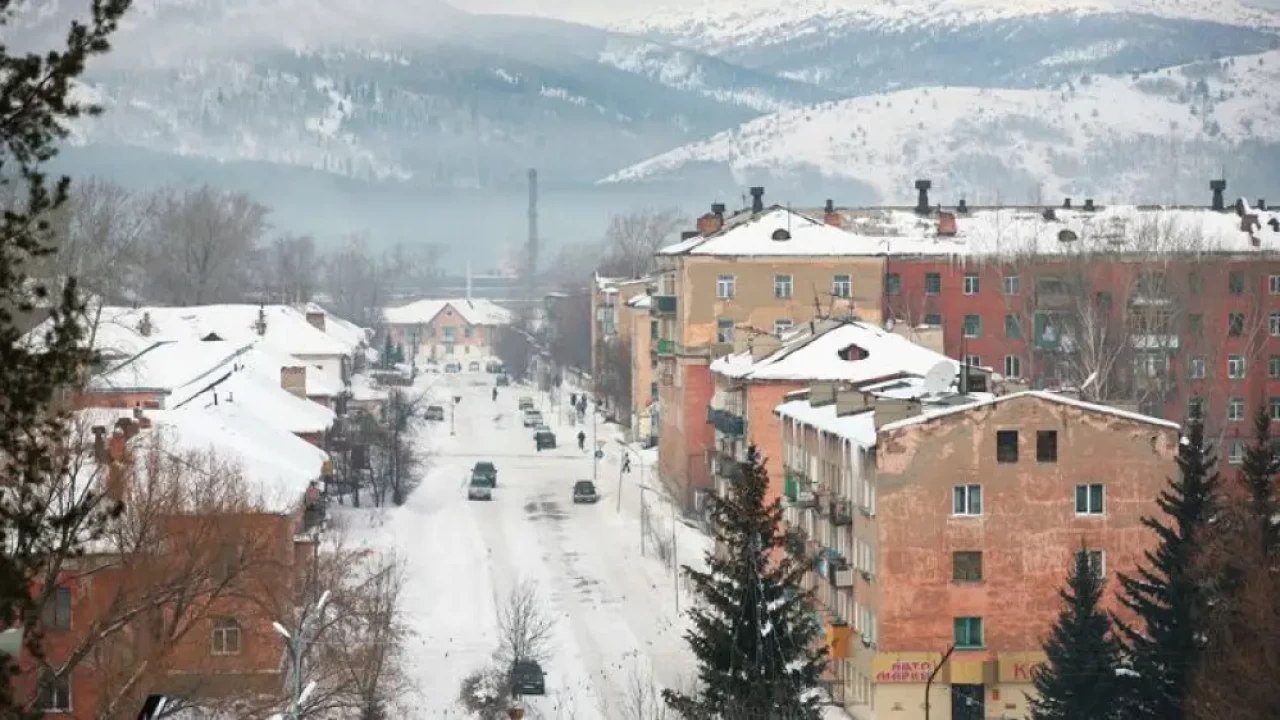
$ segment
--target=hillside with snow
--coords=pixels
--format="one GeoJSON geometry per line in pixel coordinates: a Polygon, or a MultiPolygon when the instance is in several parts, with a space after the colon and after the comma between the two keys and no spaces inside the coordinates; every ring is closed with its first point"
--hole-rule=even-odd
{"type": "Polygon", "coordinates": [[[869,96],[776,113],[666,153],[608,176],[603,183],[699,178],[728,185],[770,184],[794,187],[814,178],[843,181],[863,191],[859,201],[906,201],[914,198],[913,179],[932,178],[940,202],[951,204],[964,195],[970,203],[1025,202],[1069,196],[1160,202],[1201,200],[1208,179],[1226,173],[1235,186],[1264,188],[1280,184],[1280,125],[1273,121],[1280,109],[1280,51],[1118,77],[1088,76],[1049,89],[923,88],[869,96]]]}

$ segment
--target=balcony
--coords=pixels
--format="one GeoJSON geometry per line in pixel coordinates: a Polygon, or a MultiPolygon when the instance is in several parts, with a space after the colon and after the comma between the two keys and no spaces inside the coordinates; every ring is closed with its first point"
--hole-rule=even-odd
{"type": "Polygon", "coordinates": [[[790,471],[784,471],[784,485],[783,494],[785,499],[792,502],[796,501],[798,494],[800,483],[799,477],[790,471]]]}
{"type": "Polygon", "coordinates": [[[657,354],[661,356],[664,355],[669,356],[675,354],[675,341],[668,339],[661,339],[656,341],[655,349],[657,354]]]}
{"type": "Polygon", "coordinates": [[[795,529],[791,529],[786,532],[784,542],[784,546],[787,552],[793,556],[798,558],[806,556],[807,551],[807,539],[802,531],[795,529]]]}
{"type": "Polygon", "coordinates": [[[672,295],[653,295],[651,305],[651,315],[657,316],[674,315],[677,308],[677,297],[672,295]]]}
{"type": "Polygon", "coordinates": [[[740,462],[734,458],[726,454],[721,454],[717,456],[716,469],[716,476],[722,478],[732,481],[740,480],[743,476],[743,470],[740,462]]]}
{"type": "Polygon", "coordinates": [[[724,410],[708,407],[707,421],[713,425],[718,432],[730,437],[742,437],[745,432],[745,419],[739,416],[724,410]]]}
{"type": "Polygon", "coordinates": [[[833,525],[840,526],[850,526],[853,522],[853,505],[852,500],[832,500],[830,503],[829,516],[833,525]]]}

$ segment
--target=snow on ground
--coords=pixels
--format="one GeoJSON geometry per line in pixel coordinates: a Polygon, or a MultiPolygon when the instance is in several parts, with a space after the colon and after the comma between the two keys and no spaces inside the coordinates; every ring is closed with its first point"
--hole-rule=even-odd
{"type": "MultiPolygon", "coordinates": [[[[447,405],[453,395],[461,396],[454,419],[457,434],[451,435],[448,420],[425,430],[420,440],[433,456],[425,480],[402,507],[383,510],[339,508],[352,534],[367,545],[395,550],[406,563],[406,586],[401,606],[416,634],[408,648],[409,673],[421,696],[414,700],[414,717],[465,717],[456,702],[462,677],[485,665],[498,643],[498,609],[513,587],[525,580],[536,582],[547,613],[556,620],[547,672],[547,696],[529,699],[530,717],[589,719],[623,716],[637,679],[677,687],[693,675],[693,663],[683,639],[684,623],[677,615],[674,576],[649,546],[649,557],[641,557],[641,483],[657,484],[641,477],[639,455],[633,455],[631,474],[620,474],[622,449],[616,428],[601,424],[593,430],[605,453],[596,471],[602,499],[597,505],[573,505],[572,482],[593,477],[591,455],[577,448],[577,431],[566,405],[526,387],[502,388],[496,402],[491,399],[492,375],[425,375],[418,385],[447,405]],[[522,428],[516,405],[519,395],[535,396],[561,447],[537,453],[532,429],[522,428]],[[494,502],[468,502],[464,487],[470,467],[479,459],[491,459],[499,470],[494,502]]],[[[675,523],[680,563],[699,564],[709,541],[695,529],[675,523]]],[[[656,530],[670,534],[672,511],[654,493],[644,493],[656,530]]],[[[651,475],[652,453],[646,453],[645,475],[651,475]]]]}

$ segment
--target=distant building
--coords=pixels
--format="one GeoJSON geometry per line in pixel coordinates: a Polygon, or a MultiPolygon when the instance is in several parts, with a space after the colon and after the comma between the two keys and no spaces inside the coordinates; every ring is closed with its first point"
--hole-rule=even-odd
{"type": "Polygon", "coordinates": [[[448,300],[420,300],[403,306],[384,309],[386,328],[392,343],[403,349],[407,361],[417,358],[437,361],[474,359],[481,360],[492,355],[497,338],[496,329],[511,324],[513,317],[510,311],[490,301],[481,299],[452,299],[448,300]]]}

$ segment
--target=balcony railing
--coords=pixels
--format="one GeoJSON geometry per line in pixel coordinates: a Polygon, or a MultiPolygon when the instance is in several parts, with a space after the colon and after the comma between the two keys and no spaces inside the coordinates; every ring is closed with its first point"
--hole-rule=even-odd
{"type": "Polygon", "coordinates": [[[677,297],[672,295],[657,295],[652,296],[651,309],[651,315],[670,315],[675,313],[677,308],[677,297]]]}
{"type": "Polygon", "coordinates": [[[674,340],[666,339],[661,339],[656,342],[656,351],[658,355],[673,355],[675,352],[675,344],[674,340]]]}
{"type": "Polygon", "coordinates": [[[783,495],[786,500],[793,502],[797,499],[800,484],[798,476],[789,471],[785,471],[784,476],[784,484],[783,495]]]}
{"type": "Polygon", "coordinates": [[[852,525],[853,521],[853,504],[851,500],[834,500],[830,502],[829,515],[832,523],[837,526],[845,526],[852,525]]]}
{"type": "Polygon", "coordinates": [[[734,437],[742,437],[745,432],[745,419],[739,416],[724,410],[708,407],[707,419],[709,424],[713,425],[717,431],[727,436],[734,437]]]}

